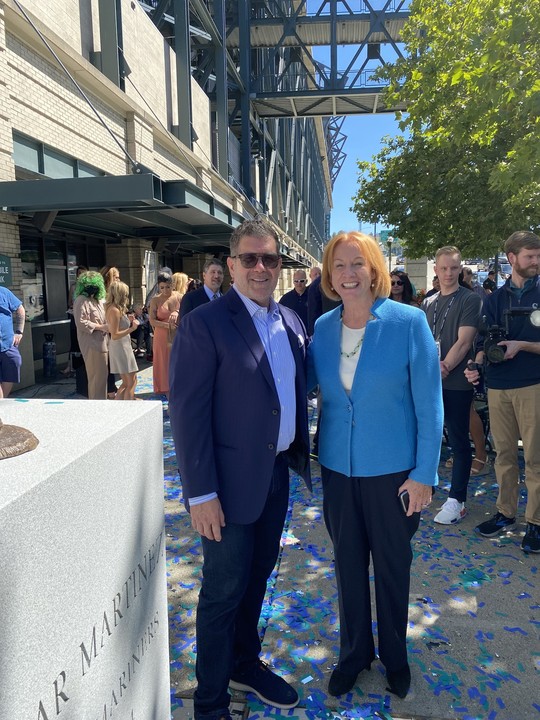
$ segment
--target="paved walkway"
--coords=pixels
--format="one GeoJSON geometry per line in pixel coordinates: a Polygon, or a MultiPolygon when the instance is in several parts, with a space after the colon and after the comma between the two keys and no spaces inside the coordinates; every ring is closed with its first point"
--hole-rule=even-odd
{"type": "MultiPolygon", "coordinates": [[[[432,509],[425,512],[415,540],[410,601],[409,650],[413,679],[411,693],[402,701],[387,693],[383,665],[375,661],[371,671],[362,673],[353,692],[338,700],[327,695],[327,682],[338,655],[337,605],[332,550],[322,522],[320,470],[314,463],[314,494],[309,494],[297,478],[293,478],[290,505],[280,561],[270,581],[261,627],[264,657],[300,689],[301,706],[293,711],[270,710],[250,696],[236,695],[235,713],[256,720],[260,717],[365,718],[444,720],[540,720],[540,556],[524,554],[519,547],[523,533],[524,488],[521,494],[519,525],[505,536],[487,541],[474,534],[473,527],[492,514],[497,490],[493,473],[471,480],[467,516],[458,526],[436,526],[432,520],[438,506],[444,501],[449,471],[441,464],[441,484],[432,509]]],[[[176,469],[166,403],[164,397],[164,476],[169,585],[169,616],[173,718],[188,718],[191,714],[191,694],[194,688],[194,625],[201,554],[199,538],[192,532],[187,514],[180,502],[181,491],[176,469]]],[[[74,380],[64,379],[18,392],[12,396],[76,399],[74,380]]],[[[140,372],[137,396],[156,399],[151,390],[151,366],[140,372]]]]}

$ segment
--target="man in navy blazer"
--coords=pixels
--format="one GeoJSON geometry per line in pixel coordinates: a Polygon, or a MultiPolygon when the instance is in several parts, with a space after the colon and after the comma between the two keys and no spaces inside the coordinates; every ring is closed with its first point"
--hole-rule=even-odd
{"type": "Polygon", "coordinates": [[[205,262],[203,269],[203,286],[190,292],[185,293],[182,299],[179,312],[180,319],[197,307],[216,299],[221,296],[221,286],[224,278],[223,263],[217,258],[211,258],[205,262]]]}
{"type": "Polygon", "coordinates": [[[289,466],[301,474],[310,489],[305,367],[306,332],[294,312],[277,305],[272,297],[280,272],[279,239],[273,227],[264,218],[246,221],[234,231],[230,242],[231,256],[226,260],[234,282],[233,288],[217,301],[201,306],[182,319],[172,349],[170,365],[170,416],[186,506],[190,510],[193,528],[201,534],[204,559],[202,583],[197,612],[197,689],[193,699],[196,720],[230,720],[228,688],[253,692],[264,702],[283,709],[294,707],[298,701],[297,691],[259,659],[261,646],[257,628],[268,579],[278,558],[281,535],[288,506],[289,466]]]}

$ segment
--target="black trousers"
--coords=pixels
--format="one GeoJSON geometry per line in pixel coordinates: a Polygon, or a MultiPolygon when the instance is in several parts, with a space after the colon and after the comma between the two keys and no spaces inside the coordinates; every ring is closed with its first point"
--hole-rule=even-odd
{"type": "Polygon", "coordinates": [[[419,525],[420,512],[406,518],[398,497],[398,489],[408,476],[408,471],[373,477],[349,477],[322,467],[323,503],[325,523],[334,547],[335,564],[339,603],[340,631],[340,651],[338,669],[346,674],[356,674],[369,665],[375,657],[375,644],[373,639],[369,572],[370,556],[373,560],[379,656],[388,671],[398,671],[407,663],[406,639],[412,552],[410,542],[419,525]]]}
{"type": "Polygon", "coordinates": [[[289,490],[289,471],[284,457],[281,453],[276,459],[269,495],[260,517],[253,523],[245,525],[229,523],[222,529],[222,540],[217,542],[202,538],[204,559],[196,622],[197,644],[196,674],[198,683],[194,696],[194,714],[197,719],[208,715],[219,717],[225,714],[230,702],[228,684],[232,674],[246,670],[256,663],[261,649],[258,625],[268,580],[279,556],[280,541],[288,506],[289,490]]]}
{"type": "Polygon", "coordinates": [[[470,409],[474,394],[473,387],[469,390],[443,390],[444,419],[448,434],[448,440],[453,452],[453,461],[451,487],[449,497],[454,498],[460,502],[465,502],[467,498],[467,491],[472,463],[472,455],[469,437],[470,409]]]}

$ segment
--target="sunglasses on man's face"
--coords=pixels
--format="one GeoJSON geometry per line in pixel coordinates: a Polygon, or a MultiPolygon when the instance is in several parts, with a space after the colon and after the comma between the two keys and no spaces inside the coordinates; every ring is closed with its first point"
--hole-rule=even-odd
{"type": "Polygon", "coordinates": [[[391,286],[403,286],[403,281],[399,280],[395,280],[397,281],[391,281],[391,286]]]}
{"type": "Polygon", "coordinates": [[[231,256],[232,260],[238,258],[245,269],[251,269],[255,267],[260,259],[265,269],[274,269],[278,267],[280,256],[277,254],[270,254],[242,253],[235,256],[231,256]]]}
{"type": "Polygon", "coordinates": [[[292,283],[299,284],[304,284],[306,283],[306,279],[296,279],[292,281],[294,282],[292,283]]]}

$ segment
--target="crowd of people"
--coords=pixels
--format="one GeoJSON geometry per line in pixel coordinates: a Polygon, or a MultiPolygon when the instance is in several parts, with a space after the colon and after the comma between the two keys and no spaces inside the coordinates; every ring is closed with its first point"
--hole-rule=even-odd
{"type": "MultiPolygon", "coordinates": [[[[404,699],[412,684],[406,641],[413,538],[423,510],[432,503],[444,431],[452,450],[450,490],[433,521],[450,526],[465,518],[469,478],[487,469],[486,437],[473,407],[474,387],[485,381],[499,490],[494,516],[474,528],[481,537],[494,537],[515,526],[518,509],[520,471],[518,449],[522,442],[527,496],[523,552],[540,553],[540,237],[528,231],[513,232],[504,245],[513,272],[500,289],[475,288],[457,247],[445,246],[436,251],[434,287],[421,302],[406,272],[389,272],[376,240],[359,232],[340,232],[325,246],[322,270],[294,271],[293,287],[277,304],[273,297],[282,267],[278,234],[264,218],[244,221],[232,234],[227,268],[233,283],[223,295],[224,265],[215,257],[204,264],[202,285],[188,292],[188,276],[161,271],[146,315],[153,334],[154,390],[169,397],[169,413],[185,503],[194,529],[201,535],[204,557],[196,623],[197,643],[195,713],[196,720],[230,720],[228,688],[255,693],[264,703],[283,709],[294,708],[299,698],[295,689],[260,659],[261,645],[257,627],[268,580],[278,556],[289,496],[289,467],[299,474],[311,491],[307,394],[318,392],[317,458],[321,467],[324,521],[334,548],[340,624],[339,658],[329,680],[329,693],[337,697],[350,691],[378,654],[386,670],[386,689],[404,699]],[[370,566],[373,562],[377,636],[373,635],[370,566]]],[[[89,398],[106,398],[108,371],[121,376],[117,399],[134,399],[136,367],[131,339],[146,321],[144,308],[128,309],[129,289],[110,268],[106,273],[82,271],[73,290],[73,313],[79,347],[87,367],[89,398]]],[[[17,374],[13,351],[25,323],[19,300],[0,288],[1,328],[0,379],[4,397],[17,374]]]]}
{"type": "MultiPolygon", "coordinates": [[[[147,298],[148,306],[140,303],[131,304],[130,288],[121,281],[118,267],[104,266],[98,272],[81,265],[76,268],[76,279],[69,287],[67,311],[70,322],[70,346],[67,365],[61,372],[66,376],[72,376],[82,370],[84,380],[79,388],[90,399],[134,400],[138,373],[137,357],[153,363],[153,388],[155,393],[168,396],[169,386],[169,361],[170,351],[180,317],[203,302],[220,297],[223,280],[223,265],[219,259],[212,259],[203,267],[203,282],[190,278],[183,272],[171,273],[166,267],[160,271],[157,284],[147,298]]],[[[14,384],[20,383],[22,360],[19,347],[24,331],[25,313],[21,300],[7,288],[0,286],[0,399],[8,397],[14,384]]]]}
{"type": "Polygon", "coordinates": [[[170,349],[176,332],[181,302],[190,290],[198,291],[198,284],[184,273],[170,273],[167,268],[160,271],[156,286],[149,295],[148,306],[138,303],[130,305],[130,288],[120,280],[119,270],[112,266],[105,266],[98,273],[81,266],[76,271],[77,277],[70,289],[68,313],[72,322],[71,345],[68,366],[63,372],[69,375],[76,369],[78,356],[82,357],[88,388],[87,393],[88,399],[134,400],[138,370],[137,357],[153,363],[153,388],[155,393],[168,396],[168,382],[170,349]],[[117,387],[118,375],[121,383],[117,387]]]}
{"type": "Polygon", "coordinates": [[[433,501],[444,423],[453,454],[449,496],[434,518],[437,523],[453,525],[465,516],[468,477],[485,471],[487,460],[483,427],[473,457],[468,430],[475,439],[473,393],[482,351],[481,316],[487,309],[491,324],[504,325],[505,309],[519,305],[521,312],[497,341],[503,370],[486,365],[489,404],[497,403],[511,429],[502,434],[502,418],[491,425],[497,453],[496,474],[501,487],[496,516],[475,528],[481,536],[491,537],[514,525],[519,491],[518,438],[523,438],[528,494],[523,551],[540,552],[540,481],[533,435],[538,433],[537,389],[540,385],[540,319],[530,322],[539,294],[540,239],[531,233],[514,233],[505,246],[514,272],[501,291],[476,293],[457,247],[447,246],[437,251],[434,286],[421,304],[409,278],[401,270],[389,274],[377,243],[361,233],[339,233],[325,248],[322,272],[314,274],[309,285],[304,270],[294,272],[294,288],[275,303],[273,297],[281,263],[274,230],[261,221],[244,223],[233,235],[228,266],[235,284],[215,306],[207,305],[181,322],[171,356],[170,413],[185,500],[195,529],[202,535],[204,560],[197,620],[197,686],[194,715],[200,719],[230,718],[228,687],[253,692],[266,704],[287,709],[298,702],[297,692],[259,660],[260,645],[256,631],[266,581],[273,566],[284,516],[287,481],[284,464],[294,468],[310,486],[305,424],[305,392],[318,388],[320,429],[317,456],[322,470],[324,520],[334,547],[340,616],[340,655],[329,682],[329,693],[338,696],[348,692],[375,658],[369,568],[373,561],[378,654],[386,668],[387,688],[400,697],[407,696],[411,681],[406,642],[411,543],[423,509],[433,501]],[[297,371],[305,354],[308,371],[308,384],[304,389],[297,371]],[[388,418],[392,418],[392,453],[388,453],[388,418]],[[300,333],[289,310],[304,322],[300,333]],[[235,423],[226,422],[234,405],[235,423]],[[522,354],[521,371],[514,361],[522,354]]]}

